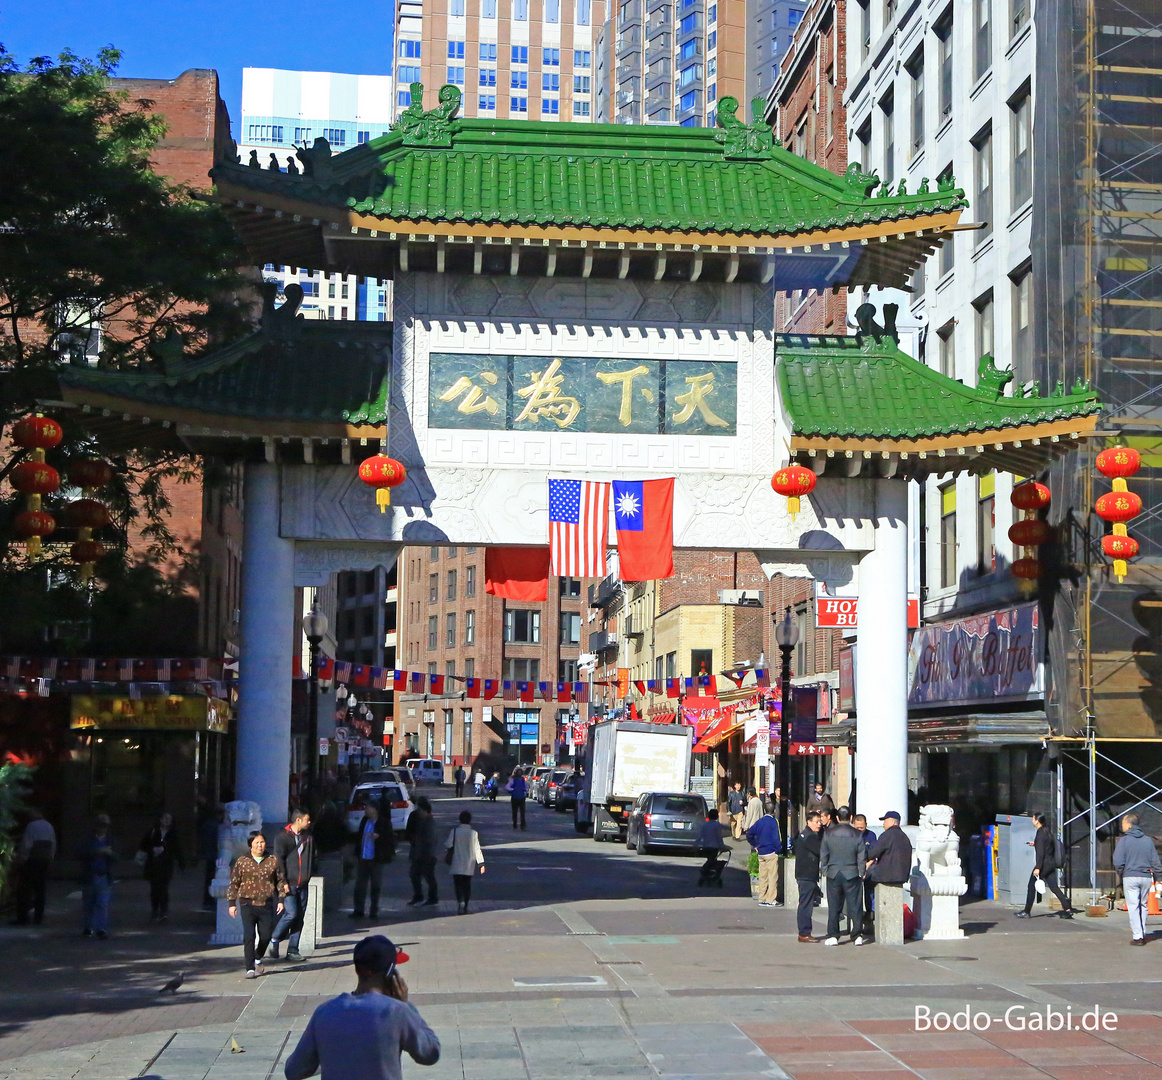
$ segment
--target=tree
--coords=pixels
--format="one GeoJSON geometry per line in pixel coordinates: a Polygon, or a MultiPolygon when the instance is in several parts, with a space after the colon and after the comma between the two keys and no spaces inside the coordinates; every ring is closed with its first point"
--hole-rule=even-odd
{"type": "Polygon", "coordinates": [[[25,800],[30,789],[33,770],[19,761],[9,760],[0,766],[0,894],[4,891],[9,878],[16,851],[17,831],[21,814],[27,809],[25,800]]]}
{"type": "MultiPolygon", "coordinates": [[[[111,368],[153,366],[159,345],[180,340],[187,353],[199,354],[236,338],[247,329],[248,305],[239,302],[243,282],[237,269],[245,260],[234,232],[217,206],[152,171],[149,158],[167,129],[147,100],[133,101],[111,81],[120,55],[109,48],[90,61],[65,51],[55,60],[36,58],[23,68],[0,46],[0,143],[5,149],[4,181],[0,185],[0,480],[22,455],[2,452],[5,427],[53,395],[53,370],[65,362],[89,362],[99,327],[99,365],[111,368]]],[[[65,442],[51,457],[99,456],[114,463],[117,479],[104,495],[122,532],[133,527],[148,540],[148,556],[157,561],[178,551],[165,520],[169,505],[163,480],[197,476],[198,462],[180,455],[142,450],[129,454],[112,452],[64,413],[65,442]]],[[[16,499],[0,510],[0,574],[20,569],[27,560],[13,541],[10,525],[16,499]]]]}

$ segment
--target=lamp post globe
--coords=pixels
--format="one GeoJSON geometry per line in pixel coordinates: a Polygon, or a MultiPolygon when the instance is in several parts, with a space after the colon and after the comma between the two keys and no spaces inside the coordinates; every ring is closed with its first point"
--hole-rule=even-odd
{"type": "Polygon", "coordinates": [[[303,618],[303,632],[308,642],[313,646],[317,646],[326,635],[329,625],[327,617],[315,605],[310,612],[303,618]]]}
{"type": "Polygon", "coordinates": [[[798,625],[792,617],[792,612],[789,605],[785,610],[782,620],[776,617],[774,633],[776,642],[781,650],[791,650],[797,645],[800,635],[798,625]]]}

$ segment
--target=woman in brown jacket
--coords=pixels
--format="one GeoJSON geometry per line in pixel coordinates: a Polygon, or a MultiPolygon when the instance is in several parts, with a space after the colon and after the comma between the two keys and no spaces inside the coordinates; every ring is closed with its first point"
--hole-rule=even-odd
{"type": "Polygon", "coordinates": [[[239,857],[233,865],[227,895],[230,918],[240,915],[243,928],[243,941],[246,964],[246,978],[253,979],[261,972],[261,962],[272,936],[275,914],[284,911],[282,899],[290,890],[278,859],[273,855],[266,855],[266,839],[257,831],[250,835],[250,853],[239,857]],[[257,953],[255,947],[255,932],[258,936],[257,953]]]}

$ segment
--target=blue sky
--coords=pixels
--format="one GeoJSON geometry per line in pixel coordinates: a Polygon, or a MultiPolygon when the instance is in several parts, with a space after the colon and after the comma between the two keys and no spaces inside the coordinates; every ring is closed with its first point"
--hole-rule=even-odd
{"type": "Polygon", "coordinates": [[[326,16],[327,4],[288,0],[277,3],[239,0],[0,0],[0,44],[22,64],[34,55],[56,55],[66,47],[83,56],[93,56],[100,47],[111,44],[123,52],[118,75],[146,78],[172,78],[189,68],[215,68],[219,74],[222,92],[237,135],[243,67],[250,66],[384,75],[391,72],[392,0],[370,0],[333,7],[334,17],[326,16]]]}

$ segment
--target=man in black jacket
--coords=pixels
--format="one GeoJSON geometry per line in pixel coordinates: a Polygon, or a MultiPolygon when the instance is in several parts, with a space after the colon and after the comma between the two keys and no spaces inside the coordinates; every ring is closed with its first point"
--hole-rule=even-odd
{"type": "Polygon", "coordinates": [[[301,807],[292,811],[290,822],[276,838],[273,845],[273,852],[281,865],[290,888],[289,894],[283,898],[284,909],[273,932],[269,956],[278,960],[281,940],[289,939],[286,960],[296,962],[306,959],[298,952],[309,893],[308,885],[314,869],[314,840],[307,830],[311,824],[309,812],[301,807]]]}
{"type": "Polygon", "coordinates": [[[812,812],[807,815],[806,827],[797,839],[794,846],[795,858],[795,873],[799,897],[797,915],[799,943],[812,943],[818,940],[812,934],[812,922],[813,910],[821,897],[819,886],[821,846],[823,837],[819,812],[812,812]]]}
{"type": "Polygon", "coordinates": [[[413,898],[408,902],[410,906],[418,905],[433,906],[438,903],[438,888],[435,873],[436,861],[436,829],[430,800],[421,795],[416,801],[416,808],[409,817],[405,832],[409,845],[409,874],[413,889],[413,898]],[[426,880],[428,887],[428,900],[423,899],[423,884],[426,880]]]}
{"type": "Polygon", "coordinates": [[[865,871],[866,851],[862,834],[851,825],[850,807],[840,806],[836,812],[837,823],[825,832],[821,847],[821,871],[826,881],[829,915],[826,945],[834,946],[839,944],[840,913],[845,909],[850,923],[850,933],[853,944],[862,945],[864,940],[860,933],[862,922],[862,879],[865,871]]]}
{"type": "Polygon", "coordinates": [[[901,886],[908,881],[911,873],[913,851],[911,841],[900,826],[900,814],[895,811],[888,811],[882,818],[883,832],[867,852],[866,868],[869,877],[877,884],[901,886]]]}
{"type": "Polygon", "coordinates": [[[352,918],[362,918],[365,899],[370,888],[370,917],[377,917],[381,885],[382,866],[393,861],[395,850],[395,841],[389,814],[382,820],[378,808],[373,802],[364,807],[364,816],[355,835],[355,850],[357,861],[357,868],[352,918]]]}

